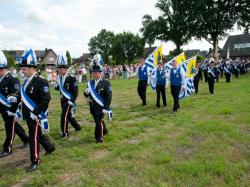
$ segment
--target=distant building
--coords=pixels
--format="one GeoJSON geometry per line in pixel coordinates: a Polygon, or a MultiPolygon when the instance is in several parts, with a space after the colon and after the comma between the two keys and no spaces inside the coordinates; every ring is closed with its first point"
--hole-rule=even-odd
{"type": "Polygon", "coordinates": [[[83,53],[82,56],[78,57],[79,58],[74,58],[73,60],[73,64],[77,64],[81,65],[85,64],[83,65],[90,65],[88,64],[92,61],[89,59],[92,59],[92,57],[90,53],[83,53]]]}
{"type": "Polygon", "coordinates": [[[245,34],[229,36],[223,48],[222,54],[220,55],[224,58],[227,58],[228,53],[229,55],[229,57],[233,59],[239,58],[244,59],[250,59],[250,34],[245,33],[245,34]]]}
{"type": "MultiPolygon", "coordinates": [[[[47,49],[47,48],[44,50],[35,50],[36,55],[37,59],[37,62],[40,63],[48,65],[56,65],[57,54],[52,50],[54,49],[47,49]]],[[[16,59],[16,63],[18,63],[20,56],[23,54],[24,50],[6,50],[3,52],[5,52],[11,55],[16,59]]]]}
{"type": "Polygon", "coordinates": [[[184,52],[186,56],[187,59],[197,55],[204,57],[206,57],[208,53],[207,51],[202,51],[198,49],[195,49],[191,50],[184,50],[184,52]]]}

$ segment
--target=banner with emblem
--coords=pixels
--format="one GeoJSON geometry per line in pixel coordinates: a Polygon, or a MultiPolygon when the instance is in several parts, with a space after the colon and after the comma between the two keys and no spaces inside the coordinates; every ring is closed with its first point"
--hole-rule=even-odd
{"type": "Polygon", "coordinates": [[[179,65],[183,62],[186,61],[186,57],[184,52],[182,52],[182,53],[178,55],[169,61],[164,65],[166,70],[169,71],[172,67],[172,61],[175,60],[176,60],[179,65]]]}
{"type": "MultiPolygon", "coordinates": [[[[161,45],[153,51],[147,58],[145,61],[145,64],[149,69],[150,74],[153,75],[156,73],[156,68],[158,64],[158,62],[162,60],[162,45],[161,45]]],[[[151,87],[154,91],[156,88],[156,80],[152,78],[151,79],[152,75],[149,80],[150,82],[151,87]]]]}
{"type": "Polygon", "coordinates": [[[181,90],[179,95],[179,99],[182,99],[186,97],[191,95],[194,91],[194,88],[193,79],[195,75],[196,62],[197,56],[195,56],[183,62],[179,65],[181,69],[185,72],[185,76],[187,84],[186,86],[186,90],[181,90]]]}

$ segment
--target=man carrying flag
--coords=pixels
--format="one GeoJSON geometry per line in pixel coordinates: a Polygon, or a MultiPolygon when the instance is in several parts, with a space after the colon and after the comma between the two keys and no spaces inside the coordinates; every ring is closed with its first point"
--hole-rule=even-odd
{"type": "Polygon", "coordinates": [[[173,97],[174,101],[173,110],[173,112],[178,112],[176,111],[180,108],[179,101],[179,94],[181,89],[186,90],[186,80],[185,73],[178,65],[177,61],[174,59],[173,61],[172,59],[172,64],[173,68],[171,68],[170,73],[170,83],[171,93],[173,97]]]}
{"type": "Polygon", "coordinates": [[[15,133],[20,137],[23,143],[22,149],[23,148],[24,148],[28,145],[29,139],[24,130],[15,120],[15,114],[17,110],[18,106],[17,101],[17,97],[14,96],[15,94],[18,90],[20,86],[18,79],[12,76],[8,69],[7,59],[2,51],[0,51],[0,112],[3,118],[5,127],[6,137],[5,141],[3,145],[3,150],[0,154],[0,158],[5,157],[11,154],[12,152],[12,146],[14,139],[15,133]]]}
{"type": "Polygon", "coordinates": [[[68,121],[75,129],[75,131],[80,131],[81,129],[80,125],[78,124],[76,120],[73,116],[75,111],[74,111],[76,106],[75,102],[78,95],[78,87],[77,83],[76,78],[68,74],[68,69],[69,67],[66,59],[63,55],[59,55],[57,59],[57,68],[59,69],[59,73],[60,75],[58,81],[58,86],[55,87],[56,90],[60,90],[61,100],[62,113],[61,114],[61,122],[62,138],[66,138],[69,136],[68,125],[68,121]]]}
{"type": "Polygon", "coordinates": [[[108,134],[108,130],[105,124],[104,120],[104,116],[107,115],[111,121],[112,117],[112,111],[110,107],[112,99],[112,89],[109,81],[104,79],[102,79],[102,75],[101,56],[98,54],[96,54],[93,59],[91,63],[92,67],[91,69],[93,80],[88,81],[88,86],[84,93],[84,96],[88,99],[90,107],[90,112],[92,115],[94,119],[96,125],[95,128],[95,135],[96,143],[102,143],[103,141],[103,136],[107,134],[108,134]]]}
{"type": "Polygon", "coordinates": [[[20,58],[20,62],[19,65],[25,77],[27,78],[22,85],[20,90],[22,102],[22,111],[23,119],[25,119],[29,129],[30,154],[31,166],[25,171],[29,172],[33,172],[37,169],[40,162],[39,155],[39,144],[41,144],[45,150],[47,155],[51,153],[55,150],[55,147],[47,138],[42,132],[48,130],[47,111],[50,100],[51,99],[49,89],[48,82],[43,78],[37,74],[37,61],[35,53],[33,49],[28,49],[30,50],[26,50],[20,58]]]}
{"type": "Polygon", "coordinates": [[[144,58],[141,58],[139,62],[140,64],[140,65],[137,69],[135,73],[137,75],[138,75],[139,80],[138,81],[137,91],[142,101],[142,106],[145,106],[146,104],[146,92],[148,81],[148,77],[150,76],[149,67],[146,65],[145,64],[144,58]]]}

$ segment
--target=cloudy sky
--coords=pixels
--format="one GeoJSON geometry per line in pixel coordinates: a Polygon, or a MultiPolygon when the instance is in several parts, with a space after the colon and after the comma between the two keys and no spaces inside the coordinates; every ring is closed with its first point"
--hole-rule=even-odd
{"type": "MultiPolygon", "coordinates": [[[[91,37],[97,35],[99,31],[103,28],[117,33],[125,31],[130,31],[134,33],[139,33],[139,28],[141,28],[141,23],[143,15],[150,14],[155,18],[161,13],[154,7],[156,0],[70,0],[0,0],[0,49],[24,49],[28,48],[41,49],[50,48],[54,49],[56,53],[64,53],[68,49],[72,57],[78,57],[84,52],[88,52],[88,43],[91,37]]],[[[211,45],[205,41],[193,41],[184,47],[184,49],[198,49],[207,50],[211,45]]],[[[167,54],[169,50],[174,49],[174,44],[170,42],[164,43],[164,53],[167,54]]],[[[223,47],[225,40],[219,43],[220,47],[223,47]]],[[[241,33],[240,31],[236,31],[231,34],[236,34],[241,33]]]]}

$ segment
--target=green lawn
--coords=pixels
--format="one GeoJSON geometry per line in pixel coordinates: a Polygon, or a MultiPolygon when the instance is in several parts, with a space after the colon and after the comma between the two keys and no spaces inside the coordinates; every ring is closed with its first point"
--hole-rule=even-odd
{"type": "MultiPolygon", "coordinates": [[[[50,136],[57,142],[57,150],[52,155],[44,156],[44,150],[40,152],[41,164],[38,171],[28,174],[24,169],[30,165],[28,148],[22,150],[17,147],[21,144],[19,137],[15,138],[13,154],[6,158],[0,160],[0,186],[112,186],[116,187],[121,186],[250,186],[250,75],[250,73],[237,79],[233,78],[231,84],[226,84],[223,78],[215,87],[215,95],[208,94],[208,86],[205,82],[200,83],[200,92],[181,101],[181,110],[173,116],[172,109],[172,98],[167,88],[167,107],[155,109],[156,94],[148,86],[147,94],[148,106],[142,107],[136,91],[137,80],[120,80],[112,81],[113,93],[113,123],[107,123],[109,130],[109,135],[105,137],[105,143],[96,145],[93,133],[94,129],[94,123],[83,95],[86,84],[80,86],[79,96],[77,100],[79,112],[76,117],[83,128],[81,132],[74,132],[72,127],[71,138],[64,140],[60,140],[60,105],[58,92],[52,91],[52,99],[49,110],[50,136]]],[[[5,136],[3,124],[1,120],[0,133],[0,141],[2,145],[5,136]]],[[[23,126],[27,129],[26,124],[22,122],[23,126]]]]}

